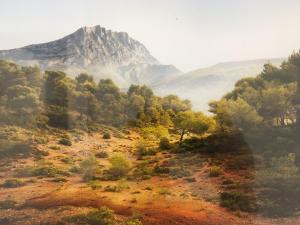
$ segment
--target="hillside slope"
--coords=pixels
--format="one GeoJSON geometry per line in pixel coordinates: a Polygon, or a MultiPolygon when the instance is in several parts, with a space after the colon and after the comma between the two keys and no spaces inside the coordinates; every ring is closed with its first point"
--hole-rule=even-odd
{"type": "Polygon", "coordinates": [[[214,66],[197,70],[174,77],[172,77],[160,83],[153,88],[159,95],[176,94],[182,98],[187,98],[191,101],[195,109],[207,110],[209,101],[221,98],[226,93],[233,88],[235,83],[240,79],[246,77],[253,77],[262,71],[264,64],[269,62],[278,67],[284,60],[284,58],[276,58],[272,59],[265,59],[245,61],[221,63],[217,64],[214,66]]]}

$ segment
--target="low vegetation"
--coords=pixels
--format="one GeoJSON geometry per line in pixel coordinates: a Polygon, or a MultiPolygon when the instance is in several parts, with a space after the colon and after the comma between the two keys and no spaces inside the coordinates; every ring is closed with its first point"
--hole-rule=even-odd
{"type": "Polygon", "coordinates": [[[18,179],[8,179],[7,181],[6,179],[2,185],[3,187],[8,188],[15,188],[20,187],[25,185],[25,184],[22,180],[18,179]]]}
{"type": "Polygon", "coordinates": [[[99,164],[96,158],[92,156],[91,156],[87,158],[80,163],[80,171],[82,175],[82,179],[85,181],[89,181],[95,178],[98,168],[99,164]]]}
{"type": "Polygon", "coordinates": [[[113,180],[117,180],[123,178],[127,176],[130,170],[130,166],[129,162],[125,156],[120,154],[117,154],[109,158],[110,165],[109,169],[105,171],[105,177],[108,179],[113,180]]]}

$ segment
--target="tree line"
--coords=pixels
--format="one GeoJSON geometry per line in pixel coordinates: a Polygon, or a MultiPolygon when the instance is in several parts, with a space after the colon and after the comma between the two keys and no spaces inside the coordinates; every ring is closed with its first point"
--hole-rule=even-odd
{"type": "Polygon", "coordinates": [[[175,127],[181,130],[182,137],[188,131],[203,132],[209,128],[212,119],[202,113],[196,113],[191,110],[191,103],[187,100],[181,100],[177,95],[171,95],[164,97],[155,96],[152,90],[148,87],[144,85],[131,85],[126,92],[122,92],[110,79],[102,79],[97,83],[91,74],[82,73],[73,78],[60,71],[42,71],[37,67],[28,66],[30,67],[21,66],[9,61],[0,60],[0,107],[1,123],[23,126],[50,126],[59,128],[68,129],[75,127],[91,127],[96,123],[117,126],[122,126],[126,125],[140,127],[161,125],[167,127],[175,127]]]}

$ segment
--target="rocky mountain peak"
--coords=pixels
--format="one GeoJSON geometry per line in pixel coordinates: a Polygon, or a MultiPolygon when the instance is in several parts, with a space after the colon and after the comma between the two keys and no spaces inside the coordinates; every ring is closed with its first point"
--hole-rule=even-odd
{"type": "Polygon", "coordinates": [[[29,45],[21,48],[0,51],[0,59],[7,59],[12,60],[22,65],[30,65],[34,64],[39,66],[43,69],[54,70],[61,70],[66,72],[72,76],[75,76],[82,72],[87,72],[93,74],[96,79],[106,78],[110,78],[121,87],[128,87],[131,83],[140,84],[146,84],[151,85],[168,76],[176,75],[181,72],[174,67],[169,65],[162,65],[154,58],[143,44],[132,38],[125,32],[115,32],[98,25],[91,27],[83,27],[68,35],[60,39],[46,43],[29,45]]]}
{"type": "Polygon", "coordinates": [[[132,64],[160,64],[149,52],[143,44],[133,39],[125,32],[114,32],[98,25],[93,27],[83,27],[71,34],[61,39],[47,43],[41,44],[36,44],[17,49],[4,51],[0,51],[0,58],[7,58],[19,61],[35,62],[45,68],[52,66],[64,67],[69,66],[80,66],[78,67],[94,66],[111,67],[126,66],[132,64]]]}

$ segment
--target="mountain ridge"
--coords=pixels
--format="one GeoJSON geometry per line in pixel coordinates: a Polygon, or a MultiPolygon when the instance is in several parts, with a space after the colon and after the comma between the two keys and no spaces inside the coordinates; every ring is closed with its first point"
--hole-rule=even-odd
{"type": "MultiPolygon", "coordinates": [[[[88,72],[94,74],[96,79],[109,78],[113,79],[117,84],[123,87],[127,87],[132,83],[143,84],[142,76],[149,76],[149,72],[155,68],[159,76],[153,74],[154,79],[160,79],[160,76],[168,76],[174,74],[179,74],[180,72],[176,67],[168,65],[162,65],[156,58],[152,56],[147,48],[140,42],[132,38],[125,32],[115,32],[98,25],[93,27],[82,27],[70,34],[62,38],[52,41],[39,44],[33,44],[18,48],[0,51],[0,58],[13,60],[22,65],[38,65],[43,69],[49,69],[62,70],[74,76],[82,72],[88,72]]],[[[148,85],[155,81],[152,79],[148,79],[148,85]]]]}
{"type": "Polygon", "coordinates": [[[186,98],[192,101],[195,109],[206,110],[208,101],[220,98],[234,86],[235,82],[242,78],[257,75],[263,68],[264,64],[270,62],[277,66],[281,64],[284,58],[277,58],[245,60],[218,63],[212,66],[198,69],[185,73],[182,72],[172,65],[162,65],[150,52],[142,43],[132,38],[125,32],[115,32],[98,25],[93,27],[81,27],[74,32],[59,39],[53,41],[29,45],[19,48],[0,51],[0,59],[10,59],[22,65],[28,66],[34,64],[39,65],[42,69],[55,70],[61,70],[74,77],[80,73],[86,72],[94,75],[95,80],[110,78],[120,87],[124,89],[128,88],[131,84],[146,85],[150,86],[159,95],[176,94],[182,98],[186,98]]]}

